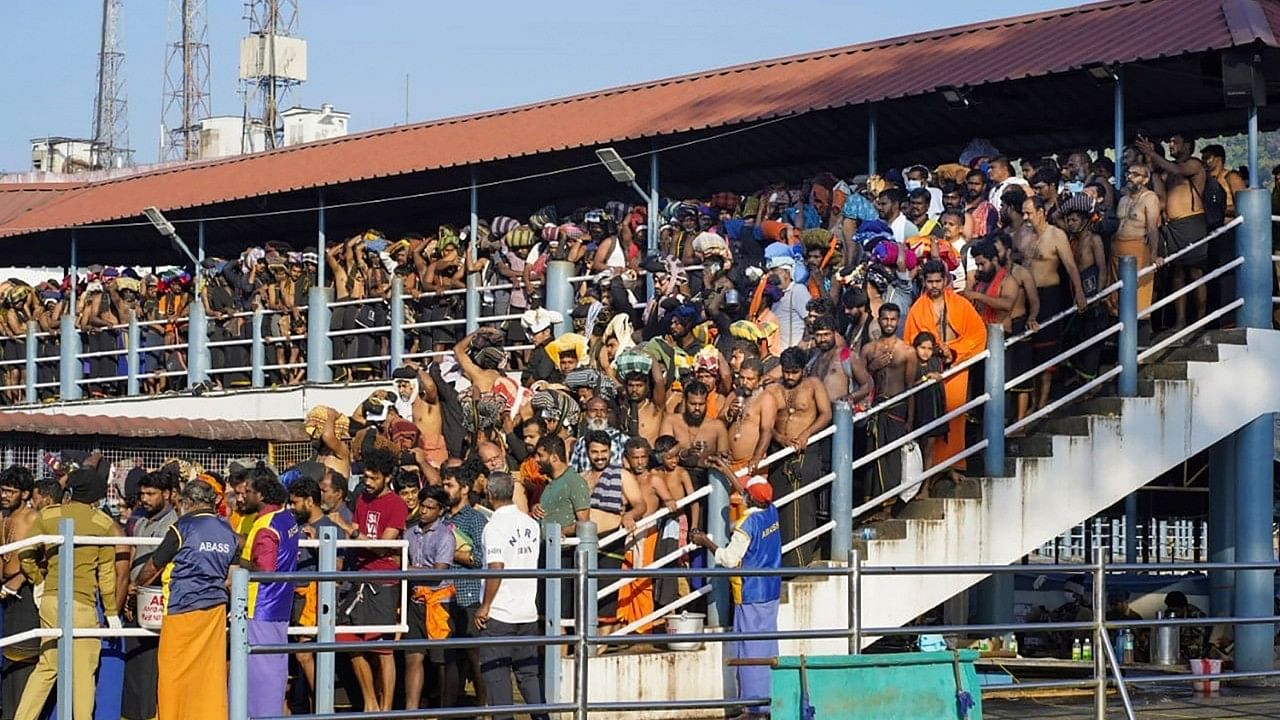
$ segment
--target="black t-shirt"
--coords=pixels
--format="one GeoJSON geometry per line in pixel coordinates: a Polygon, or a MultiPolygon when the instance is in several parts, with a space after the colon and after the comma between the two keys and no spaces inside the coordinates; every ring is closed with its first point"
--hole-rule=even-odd
{"type": "Polygon", "coordinates": [[[524,371],[528,378],[528,383],[539,380],[545,380],[552,383],[562,383],[564,379],[562,373],[557,364],[553,362],[546,350],[547,342],[535,347],[531,353],[529,361],[524,371]]]}

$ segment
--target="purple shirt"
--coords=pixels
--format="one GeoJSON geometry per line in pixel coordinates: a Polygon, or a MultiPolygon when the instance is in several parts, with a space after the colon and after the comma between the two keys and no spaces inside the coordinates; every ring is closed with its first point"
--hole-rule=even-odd
{"type": "MultiPolygon", "coordinates": [[[[410,567],[430,569],[439,563],[447,567],[452,564],[455,552],[455,540],[452,525],[441,519],[426,528],[415,522],[406,533],[410,567]]],[[[448,579],[433,587],[439,588],[452,583],[448,579]]],[[[431,583],[415,583],[429,586],[431,583]]]]}

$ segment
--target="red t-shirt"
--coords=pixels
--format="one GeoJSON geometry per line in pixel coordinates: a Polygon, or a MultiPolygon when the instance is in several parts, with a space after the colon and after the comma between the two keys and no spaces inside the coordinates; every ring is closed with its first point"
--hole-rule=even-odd
{"type": "MultiPolygon", "coordinates": [[[[354,519],[362,538],[380,539],[386,530],[394,528],[398,531],[396,537],[402,537],[406,526],[408,512],[407,507],[396,493],[389,490],[382,495],[371,499],[364,494],[358,495],[354,519]]],[[[378,552],[363,550],[356,553],[356,569],[378,571],[400,569],[399,553],[384,554],[385,550],[378,552]]]]}

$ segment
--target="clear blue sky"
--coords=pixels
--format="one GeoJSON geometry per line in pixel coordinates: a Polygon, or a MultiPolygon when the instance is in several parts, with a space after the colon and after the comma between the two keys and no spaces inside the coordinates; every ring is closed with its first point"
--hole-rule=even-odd
{"type": "MultiPolygon", "coordinates": [[[[680,1],[606,2],[584,0],[453,2],[430,0],[300,0],[300,34],[309,42],[309,80],[293,97],[294,103],[315,107],[326,101],[351,114],[352,132],[404,123],[405,75],[409,75],[408,119],[413,122],[497,108],[700,70],[1008,16],[1080,4],[1063,0],[917,0],[910,2],[789,0],[768,2],[748,0],[727,4],[680,1]]],[[[29,139],[49,135],[88,137],[92,129],[101,5],[100,0],[0,0],[0,147],[0,170],[21,171],[30,168],[29,139]]],[[[169,0],[125,0],[122,36],[131,143],[139,163],[153,162],[157,157],[169,0]]],[[[211,50],[212,114],[241,114],[242,102],[236,81],[239,38],[248,32],[240,0],[208,0],[208,40],[211,50]]]]}

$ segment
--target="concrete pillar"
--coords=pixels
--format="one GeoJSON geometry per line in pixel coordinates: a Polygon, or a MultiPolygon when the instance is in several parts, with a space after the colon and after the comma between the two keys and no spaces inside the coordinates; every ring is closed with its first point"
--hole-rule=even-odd
{"type": "Polygon", "coordinates": [[[557,336],[572,329],[573,325],[570,316],[573,306],[573,299],[574,287],[569,280],[573,273],[573,264],[563,260],[547,262],[547,268],[545,278],[545,304],[547,309],[561,314],[563,322],[553,325],[553,334],[557,336]]]}

